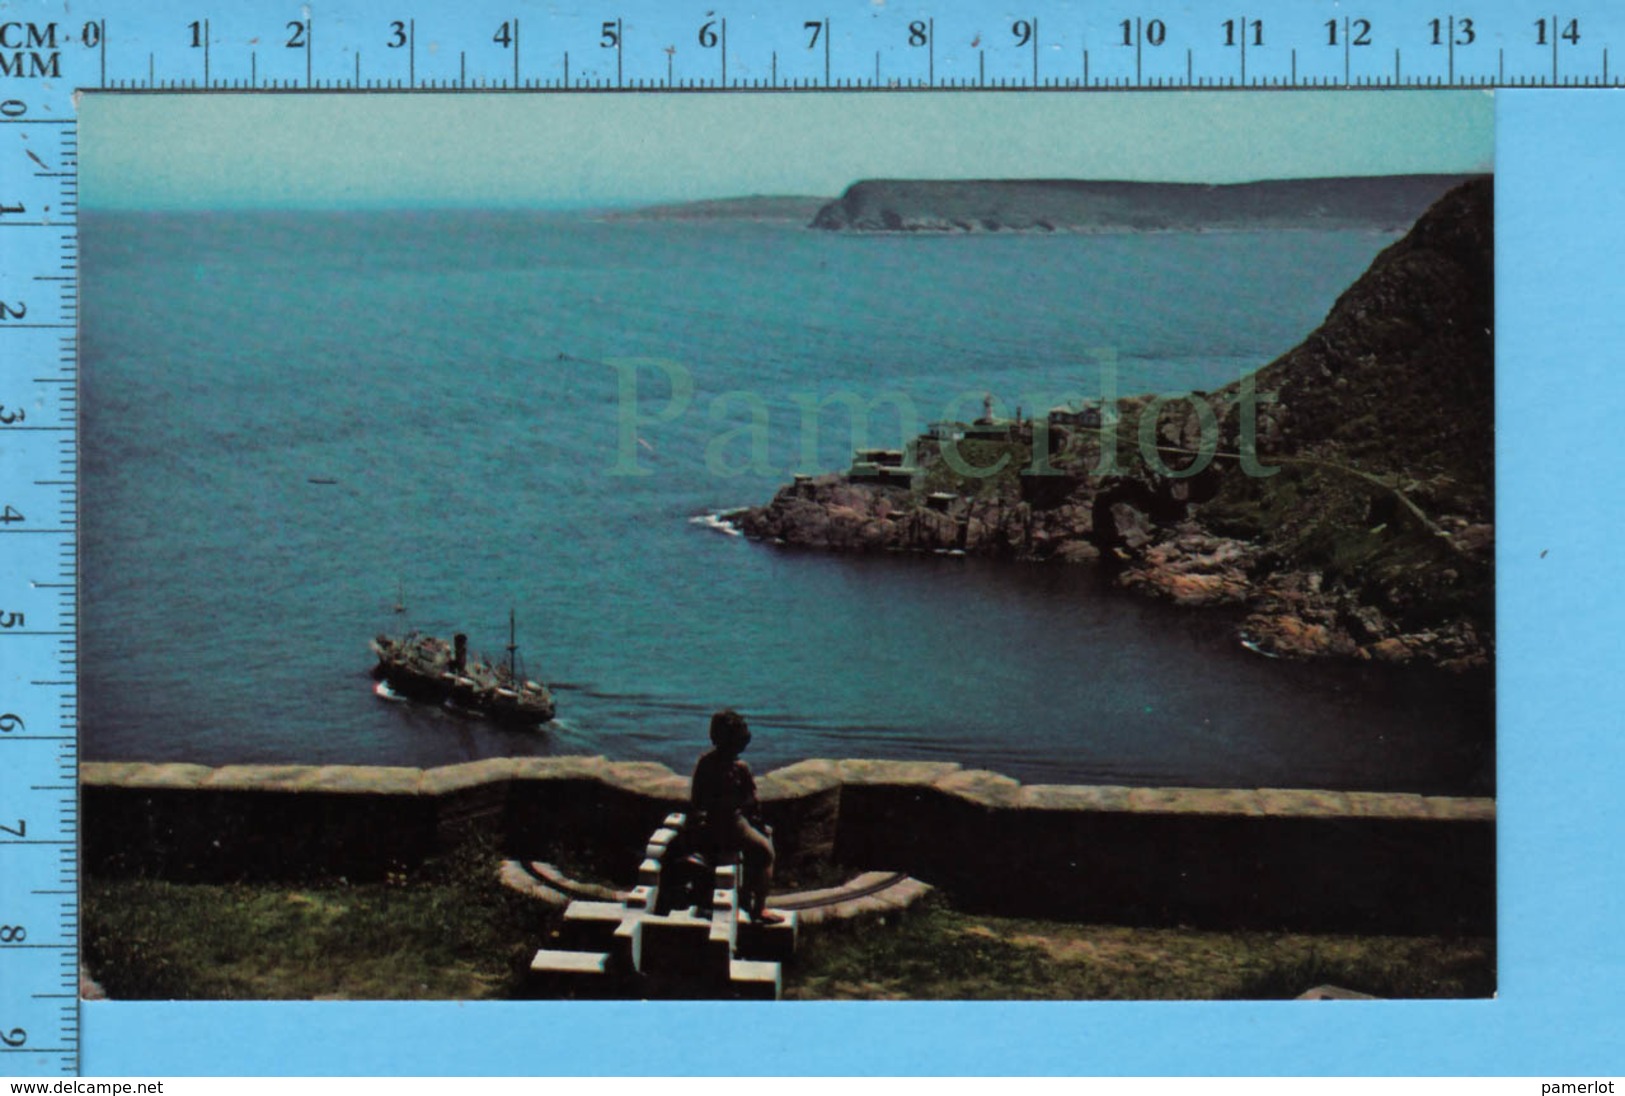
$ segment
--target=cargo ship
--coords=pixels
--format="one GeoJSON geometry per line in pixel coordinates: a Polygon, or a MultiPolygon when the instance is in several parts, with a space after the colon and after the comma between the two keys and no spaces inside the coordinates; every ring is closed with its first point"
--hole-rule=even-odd
{"type": "Polygon", "coordinates": [[[436,703],[455,713],[485,718],[506,725],[535,728],[555,718],[555,700],[547,687],[526,677],[518,664],[514,613],[510,612],[510,635],[506,661],[494,661],[481,657],[469,657],[466,633],[455,633],[451,641],[413,631],[397,637],[380,633],[370,644],[378,659],[372,674],[379,681],[374,691],[382,700],[436,703]]]}

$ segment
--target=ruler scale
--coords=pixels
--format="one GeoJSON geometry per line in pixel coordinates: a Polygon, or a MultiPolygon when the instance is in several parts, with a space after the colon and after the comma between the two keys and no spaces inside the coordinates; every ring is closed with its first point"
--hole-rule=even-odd
{"type": "Polygon", "coordinates": [[[822,3],[797,11],[763,1],[707,7],[638,0],[569,8],[518,0],[414,8],[363,1],[311,7],[258,1],[220,9],[91,1],[68,16],[62,6],[23,0],[0,15],[0,1073],[76,1072],[79,1063],[77,794],[78,464],[78,154],[72,94],[360,94],[935,93],[1291,90],[1621,87],[1608,59],[1611,40],[1625,40],[1625,15],[1602,5],[1554,10],[1498,0],[1469,6],[1312,3],[1021,5],[822,3]]]}
{"type": "MultiPolygon", "coordinates": [[[[44,110],[37,90],[0,83],[0,272],[0,618],[0,862],[0,1073],[76,1072],[78,1060],[77,751],[77,486],[77,145],[72,116],[44,110]]],[[[17,42],[15,24],[0,32],[0,43],[17,42]]]]}

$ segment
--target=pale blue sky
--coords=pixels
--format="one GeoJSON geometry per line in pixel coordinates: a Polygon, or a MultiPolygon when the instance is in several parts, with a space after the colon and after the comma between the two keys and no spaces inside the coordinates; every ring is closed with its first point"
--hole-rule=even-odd
{"type": "Polygon", "coordinates": [[[302,208],[610,206],[758,194],[836,195],[857,178],[1078,178],[1216,182],[1337,175],[1489,171],[1493,161],[1493,101],[1487,92],[1318,92],[1057,94],[870,93],[770,94],[237,96],[87,95],[80,106],[81,198],[89,209],[302,208]]]}

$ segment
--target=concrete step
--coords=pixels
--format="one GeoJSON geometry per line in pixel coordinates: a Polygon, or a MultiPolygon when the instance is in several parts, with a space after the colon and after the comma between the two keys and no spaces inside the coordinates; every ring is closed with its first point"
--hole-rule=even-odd
{"type": "Polygon", "coordinates": [[[628,909],[619,903],[577,900],[567,906],[561,919],[559,930],[559,943],[562,948],[580,950],[612,950],[614,935],[624,920],[640,914],[628,909]]]}
{"type": "Polygon", "coordinates": [[[754,960],[771,960],[783,963],[794,958],[798,941],[800,918],[796,911],[773,910],[769,906],[770,911],[783,916],[784,922],[777,924],[764,924],[753,921],[743,914],[739,915],[735,930],[735,955],[741,959],[754,960]]]}
{"type": "Polygon", "coordinates": [[[729,968],[729,983],[733,995],[741,999],[778,1001],[782,993],[782,971],[779,963],[768,961],[736,960],[731,961],[729,968]]]}
{"type": "Polygon", "coordinates": [[[610,957],[608,953],[539,949],[530,963],[529,989],[542,997],[595,997],[607,995],[614,982],[610,975],[610,957]]]}
{"type": "Polygon", "coordinates": [[[721,972],[709,965],[717,958],[710,945],[713,921],[690,910],[673,911],[666,916],[646,919],[642,923],[642,947],[638,971],[651,975],[692,977],[720,976],[721,972]]]}

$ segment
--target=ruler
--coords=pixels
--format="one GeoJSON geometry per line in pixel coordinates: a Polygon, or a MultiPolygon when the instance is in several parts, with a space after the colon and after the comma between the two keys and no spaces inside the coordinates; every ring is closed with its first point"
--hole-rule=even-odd
{"type": "Polygon", "coordinates": [[[77,627],[76,456],[77,325],[76,132],[66,96],[55,95],[56,110],[47,108],[37,88],[0,79],[0,313],[0,1074],[76,1072],[78,1045],[76,631],[77,627]]]}
{"type": "Polygon", "coordinates": [[[1625,43],[1625,9],[1493,2],[1422,6],[1402,2],[1102,3],[843,2],[686,4],[643,0],[600,0],[568,6],[518,0],[413,6],[412,0],[304,5],[289,2],[134,4],[92,0],[73,7],[23,0],[0,13],[0,1074],[73,1073],[78,1068],[77,741],[77,152],[73,93],[292,94],[429,93],[954,93],[1334,89],[1409,91],[1497,87],[1619,87],[1609,43],[1625,43]]]}
{"type": "Polygon", "coordinates": [[[600,0],[563,9],[526,0],[489,0],[413,10],[410,3],[351,2],[313,7],[285,2],[235,4],[213,11],[204,0],[143,12],[133,3],[76,6],[71,16],[36,0],[13,6],[0,41],[0,80],[19,86],[175,92],[806,90],[894,89],[1079,91],[1132,89],[1540,87],[1621,86],[1608,45],[1625,41],[1625,14],[1615,5],[1554,7],[1502,1],[1428,5],[1382,0],[1366,3],[1168,3],[1122,0],[1101,4],[1019,2],[1010,6],[947,0],[935,6],[897,1],[656,5],[648,0],[600,0]]]}

